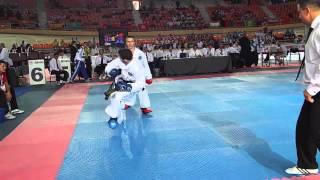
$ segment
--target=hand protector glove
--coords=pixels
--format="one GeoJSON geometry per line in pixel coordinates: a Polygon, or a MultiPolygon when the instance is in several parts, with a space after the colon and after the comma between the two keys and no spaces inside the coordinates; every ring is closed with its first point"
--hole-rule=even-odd
{"type": "Polygon", "coordinates": [[[144,81],[149,85],[152,84],[152,79],[148,79],[144,81]]]}
{"type": "Polygon", "coordinates": [[[113,69],[109,72],[109,76],[112,78],[114,78],[121,74],[121,69],[113,69]]]}

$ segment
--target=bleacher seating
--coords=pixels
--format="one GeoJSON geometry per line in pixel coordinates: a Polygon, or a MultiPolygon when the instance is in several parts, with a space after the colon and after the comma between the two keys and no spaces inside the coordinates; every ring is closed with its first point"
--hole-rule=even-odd
{"type": "Polygon", "coordinates": [[[262,11],[261,7],[257,5],[240,5],[236,4],[238,5],[228,6],[220,6],[208,7],[207,10],[211,19],[212,22],[218,22],[222,23],[221,25],[225,27],[235,27],[254,26],[261,25],[266,18],[267,18],[266,14],[262,11]]]}
{"type": "Polygon", "coordinates": [[[296,3],[285,3],[281,4],[273,4],[268,6],[268,7],[272,12],[275,15],[280,19],[281,23],[281,24],[285,24],[294,23],[300,22],[297,11],[296,3]]]}
{"type": "Polygon", "coordinates": [[[6,4],[12,6],[13,6],[21,10],[22,9],[27,9],[31,10],[36,9],[36,1],[38,0],[9,0],[11,1],[6,1],[6,4]]]}
{"type": "MultiPolygon", "coordinates": [[[[131,31],[169,30],[178,29],[199,29],[208,28],[209,24],[205,22],[198,8],[194,6],[186,7],[182,7],[178,9],[174,8],[145,8],[139,11],[143,23],[136,26],[130,7],[126,7],[121,0],[52,0],[44,0],[47,13],[48,28],[55,30],[95,30],[99,28],[125,28],[131,31]]],[[[271,21],[261,7],[263,0],[251,0],[249,5],[243,3],[244,1],[240,1],[224,0],[226,6],[220,6],[215,4],[207,7],[207,11],[212,22],[219,22],[224,27],[248,27],[261,26],[273,24],[281,24],[296,23],[300,21],[296,12],[296,3],[286,3],[269,5],[267,6],[277,18],[271,21]]],[[[12,0],[5,4],[0,5],[0,28],[39,28],[37,13],[38,11],[37,0],[12,0]]]]}
{"type": "Polygon", "coordinates": [[[140,11],[141,16],[143,20],[143,25],[139,26],[144,29],[139,29],[141,30],[161,30],[182,29],[201,29],[209,26],[205,23],[198,9],[196,8],[191,8],[169,9],[161,8],[159,9],[145,9],[140,11]]]}
{"type": "Polygon", "coordinates": [[[50,3],[53,5],[57,5],[60,6],[64,8],[89,8],[87,9],[96,8],[100,8],[104,7],[113,8],[118,8],[118,1],[116,0],[79,0],[54,0],[55,4],[50,3]]]}
{"type": "Polygon", "coordinates": [[[132,16],[132,12],[130,10],[120,9],[100,8],[98,9],[89,10],[87,9],[73,9],[59,10],[57,9],[48,11],[49,23],[47,24],[55,24],[61,27],[61,24],[64,24],[63,28],[68,29],[76,29],[95,30],[101,27],[124,28],[130,28],[128,29],[134,28],[134,21],[132,16]]]}

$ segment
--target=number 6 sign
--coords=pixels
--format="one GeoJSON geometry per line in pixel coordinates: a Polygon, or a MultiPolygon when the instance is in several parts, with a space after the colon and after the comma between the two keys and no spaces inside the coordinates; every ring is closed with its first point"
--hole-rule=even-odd
{"type": "Polygon", "coordinates": [[[28,61],[29,69],[29,75],[30,85],[34,85],[45,84],[44,62],[44,60],[30,60],[28,61]]]}

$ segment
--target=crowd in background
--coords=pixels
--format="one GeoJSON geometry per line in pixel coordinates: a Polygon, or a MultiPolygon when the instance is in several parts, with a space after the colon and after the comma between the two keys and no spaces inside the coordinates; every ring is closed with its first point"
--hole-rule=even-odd
{"type": "MultiPolygon", "coordinates": [[[[288,50],[285,46],[278,41],[271,31],[262,30],[249,37],[246,33],[240,32],[227,33],[225,36],[218,36],[209,33],[205,34],[171,35],[165,36],[159,35],[151,42],[141,42],[137,43],[138,47],[144,51],[147,57],[148,62],[153,73],[156,68],[161,69],[161,62],[165,60],[178,59],[198,58],[198,59],[216,56],[231,56],[234,68],[250,67],[253,65],[257,66],[258,62],[258,54],[276,49],[285,54],[288,50]]],[[[83,53],[85,72],[85,77],[88,81],[93,78],[101,80],[107,79],[104,73],[104,69],[110,61],[116,57],[119,47],[105,46],[98,46],[98,43],[93,40],[82,43],[73,40],[67,49],[64,40],[53,40],[54,47],[51,55],[47,57],[47,62],[50,74],[55,75],[58,84],[67,82],[69,77],[57,60],[66,54],[70,55],[71,67],[73,73],[75,71],[77,55],[79,49],[83,49],[83,53]]],[[[16,43],[12,45],[11,49],[6,47],[4,43],[0,43],[0,66],[3,60],[6,64],[8,76],[11,80],[15,73],[11,67],[15,65],[11,58],[9,57],[10,53],[26,53],[35,51],[30,43],[23,41],[20,44],[16,43]]],[[[4,93],[5,104],[7,111],[6,119],[11,119],[15,118],[15,114],[24,112],[18,108],[14,93],[11,93],[14,98],[10,97],[4,93]],[[16,110],[11,112],[11,109],[16,110]]],[[[295,35],[294,31],[289,29],[285,33],[286,36],[295,42],[302,42],[301,38],[295,35]]],[[[78,77],[84,77],[82,71],[78,77]]],[[[263,61],[268,61],[270,57],[268,56],[263,61]]],[[[13,85],[10,90],[14,89],[13,85]]],[[[2,78],[0,71],[0,79],[2,78]]],[[[279,61],[279,64],[284,63],[279,61]]]]}
{"type": "MultiPolygon", "coordinates": [[[[264,29],[253,34],[248,35],[243,32],[234,32],[228,33],[224,36],[217,35],[209,33],[203,34],[171,35],[159,35],[152,40],[147,42],[141,41],[137,41],[137,46],[146,53],[149,63],[153,64],[151,68],[161,68],[161,64],[162,60],[196,58],[203,58],[217,56],[231,56],[233,60],[233,66],[236,68],[256,66],[258,62],[258,55],[264,52],[267,52],[276,49],[285,53],[288,51],[283,43],[279,42],[272,31],[264,29]]],[[[53,42],[53,51],[65,54],[69,55],[72,65],[72,69],[74,69],[76,54],[80,45],[84,51],[84,62],[86,69],[89,78],[106,79],[100,67],[105,65],[117,56],[118,47],[106,46],[99,46],[99,44],[94,40],[81,43],[77,40],[72,41],[68,47],[64,41],[55,39],[53,42]]],[[[14,43],[11,49],[7,49],[12,53],[26,53],[35,51],[31,44],[22,41],[21,44],[14,43]]],[[[285,36],[292,42],[303,42],[290,28],[285,32],[285,36]]],[[[46,56],[48,62],[53,57],[54,52],[53,52],[46,56]]],[[[270,57],[268,57],[264,60],[268,61],[270,57]]],[[[15,65],[16,64],[11,61],[11,64],[15,65]]]]}
{"type": "Polygon", "coordinates": [[[208,4],[206,8],[210,20],[205,20],[200,4],[196,1],[189,3],[176,1],[176,7],[167,5],[160,2],[153,1],[149,5],[142,2],[142,6],[138,12],[142,22],[137,23],[132,14],[132,6],[129,4],[123,6],[119,6],[119,0],[96,1],[92,0],[86,2],[77,0],[64,1],[58,0],[52,0],[45,4],[46,14],[47,18],[43,17],[38,17],[44,14],[41,9],[33,8],[36,7],[35,1],[27,0],[23,3],[18,3],[14,0],[13,2],[0,2],[0,27],[9,28],[28,28],[32,29],[41,28],[68,30],[95,30],[99,28],[125,28],[131,31],[169,30],[176,29],[200,29],[209,28],[211,23],[219,22],[219,27],[255,27],[265,25],[269,25],[291,23],[295,23],[299,22],[296,14],[292,13],[296,8],[295,3],[284,4],[291,1],[273,0],[268,2],[262,1],[264,6],[270,9],[275,18],[272,18],[262,11],[260,4],[255,4],[256,1],[252,1],[248,0],[244,1],[239,0],[235,1],[231,1],[232,5],[227,0],[226,3],[216,3],[208,4]]]}

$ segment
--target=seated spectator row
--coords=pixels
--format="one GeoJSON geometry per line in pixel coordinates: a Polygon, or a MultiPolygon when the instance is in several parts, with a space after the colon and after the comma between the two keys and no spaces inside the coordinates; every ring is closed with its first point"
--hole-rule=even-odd
{"type": "Polygon", "coordinates": [[[198,9],[194,7],[192,8],[167,9],[163,8],[157,9],[150,8],[141,10],[140,13],[143,20],[143,25],[147,28],[144,30],[159,30],[182,29],[198,29],[207,28],[208,24],[204,22],[204,21],[198,9]]]}
{"type": "Polygon", "coordinates": [[[262,11],[261,7],[256,5],[234,5],[232,6],[220,6],[208,7],[207,10],[211,19],[212,22],[219,22],[222,27],[234,27],[253,26],[259,26],[261,25],[268,19],[266,14],[262,11]]]}
{"type": "Polygon", "coordinates": [[[296,3],[283,3],[281,4],[273,4],[268,6],[268,7],[272,12],[273,14],[279,18],[281,24],[287,24],[300,22],[297,11],[297,7],[296,3]]]}
{"type": "MultiPolygon", "coordinates": [[[[65,1],[67,0],[43,0],[45,5],[48,7],[53,8],[89,8],[102,7],[106,7],[117,8],[118,6],[118,1],[120,0],[85,0],[87,1],[81,0],[71,0],[65,1]]],[[[11,0],[6,2],[7,5],[13,6],[19,9],[23,8],[26,9],[33,9],[35,10],[37,6],[37,0],[11,0]]]]}
{"type": "MultiPolygon", "coordinates": [[[[171,8],[164,8],[144,7],[139,11],[142,22],[136,25],[131,7],[120,3],[123,1],[115,0],[90,0],[86,1],[80,0],[72,0],[68,1],[56,0],[45,0],[43,11],[46,10],[47,23],[49,29],[62,30],[95,30],[99,28],[125,28],[131,31],[145,31],[162,30],[185,29],[201,29],[209,27],[209,23],[203,19],[203,15],[197,7],[193,5],[189,7],[171,8]]],[[[218,23],[223,27],[251,27],[268,25],[273,24],[284,24],[300,22],[296,10],[296,3],[289,3],[273,4],[266,6],[276,18],[272,19],[267,15],[260,4],[262,1],[250,1],[249,5],[245,4],[241,1],[231,5],[216,5],[208,6],[206,9],[212,23],[218,23]]],[[[37,8],[36,0],[27,0],[22,3],[18,0],[14,0],[9,3],[0,5],[0,28],[37,28],[39,25],[37,12],[42,11],[37,8]],[[26,1],[29,5],[23,6],[26,1]]],[[[235,1],[230,2],[228,0],[227,3],[235,3],[235,1]]]]}
{"type": "Polygon", "coordinates": [[[121,9],[108,9],[100,8],[102,9],[90,10],[86,9],[60,10],[57,9],[48,11],[48,23],[52,29],[78,29],[95,30],[100,27],[124,28],[129,28],[130,30],[134,29],[134,21],[132,15],[132,11],[121,9]]]}

